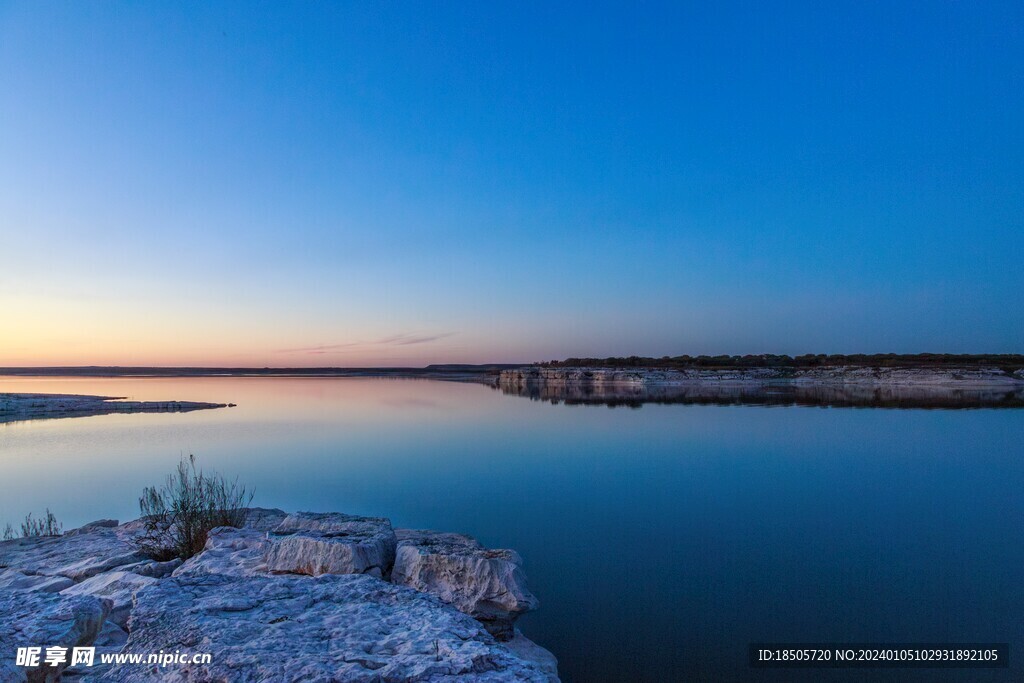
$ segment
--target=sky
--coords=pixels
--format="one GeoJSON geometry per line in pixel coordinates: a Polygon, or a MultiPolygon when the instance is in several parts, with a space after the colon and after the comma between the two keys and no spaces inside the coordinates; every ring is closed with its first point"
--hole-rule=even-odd
{"type": "Polygon", "coordinates": [[[463,362],[524,362],[572,356],[786,353],[1024,352],[1024,4],[1016,2],[482,3],[0,2],[0,365],[370,366],[463,362]]]}

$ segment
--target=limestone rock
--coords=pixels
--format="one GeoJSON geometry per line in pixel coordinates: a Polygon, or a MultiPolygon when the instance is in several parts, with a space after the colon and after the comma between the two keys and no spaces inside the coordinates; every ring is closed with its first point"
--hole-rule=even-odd
{"type": "Polygon", "coordinates": [[[463,612],[481,621],[500,641],[513,638],[513,623],[521,614],[538,608],[538,601],[527,587],[526,578],[521,568],[522,560],[514,550],[487,550],[471,537],[458,534],[419,530],[400,529],[396,533],[399,541],[392,579],[394,583],[432,594],[463,612]]]}
{"type": "Polygon", "coordinates": [[[388,519],[363,517],[333,513],[298,513],[286,517],[270,536],[270,542],[265,554],[266,567],[269,572],[306,574],[316,576],[323,574],[369,574],[379,577],[389,577],[394,562],[397,540],[388,519]]]}
{"type": "Polygon", "coordinates": [[[278,527],[289,515],[282,510],[278,509],[258,508],[248,508],[244,527],[248,529],[253,529],[263,531],[271,531],[278,527]]]}
{"type": "Polygon", "coordinates": [[[552,653],[524,636],[519,629],[515,629],[513,638],[504,644],[508,649],[523,659],[532,662],[548,675],[550,683],[558,683],[557,664],[557,659],[552,653]]]}
{"type": "MultiPolygon", "coordinates": [[[[77,583],[98,574],[116,569],[156,578],[170,574],[180,563],[179,559],[162,563],[154,561],[139,553],[134,540],[144,532],[144,520],[135,520],[118,526],[116,520],[98,520],[60,536],[22,538],[0,542],[0,566],[17,569],[27,574],[50,576],[64,576],[77,583]]],[[[247,511],[246,528],[265,532],[276,528],[288,515],[279,509],[251,508],[247,511]]]]}
{"type": "Polygon", "coordinates": [[[106,571],[145,560],[131,542],[132,534],[124,531],[125,527],[93,527],[86,531],[70,535],[21,538],[0,543],[0,565],[22,570],[28,573],[52,576],[64,576],[76,582],[106,571]]]}
{"type": "Polygon", "coordinates": [[[115,654],[122,651],[128,639],[128,632],[108,619],[104,624],[94,643],[95,653],[93,664],[89,665],[84,663],[69,667],[63,671],[63,683],[93,683],[106,672],[119,666],[114,664],[102,664],[102,654],[115,654]]]}
{"type": "Polygon", "coordinates": [[[278,681],[558,681],[553,656],[517,633],[505,648],[487,630],[508,638],[515,616],[537,603],[524,587],[518,555],[511,551],[488,551],[467,536],[429,532],[402,532],[406,587],[384,582],[394,567],[398,540],[388,520],[337,514],[286,514],[279,510],[250,509],[244,527],[211,529],[203,552],[188,560],[155,561],[138,554],[133,540],[145,530],[141,519],[118,526],[111,519],[90,523],[63,536],[20,539],[0,543],[0,681],[55,681],[61,678],[60,666],[34,672],[14,666],[16,646],[95,646],[98,652],[210,652],[214,665],[173,666],[157,671],[147,666],[79,666],[63,672],[65,682],[118,681],[278,681]],[[453,605],[482,620],[460,614],[453,605]]]}
{"type": "Polygon", "coordinates": [[[0,424],[35,419],[47,419],[136,412],[183,412],[195,410],[228,407],[234,404],[223,404],[183,401],[143,401],[121,400],[117,397],[64,394],[0,393],[0,424]]]}
{"type": "Polygon", "coordinates": [[[65,533],[64,536],[72,536],[91,532],[99,529],[110,528],[114,528],[118,526],[118,520],[104,519],[88,523],[79,528],[70,530],[65,533]]]}
{"type": "Polygon", "coordinates": [[[551,676],[539,665],[523,659],[495,641],[476,621],[446,606],[433,597],[364,575],[234,577],[219,575],[168,578],[138,592],[126,652],[208,652],[214,655],[210,665],[183,664],[161,670],[151,666],[122,667],[105,672],[98,680],[137,683],[159,680],[178,683],[206,681],[344,681],[353,683],[474,681],[479,682],[518,681],[548,683],[551,676]]]}
{"type": "Polygon", "coordinates": [[[220,527],[210,531],[203,551],[185,562],[173,572],[176,577],[195,575],[221,574],[232,576],[249,576],[266,573],[266,565],[264,556],[270,544],[266,532],[252,529],[238,529],[227,527],[220,527]]]}
{"type": "Polygon", "coordinates": [[[108,618],[104,623],[102,628],[93,645],[97,648],[98,653],[101,649],[107,652],[119,652],[126,642],[128,638],[128,634],[124,627],[118,625],[108,618]]]}
{"type": "Polygon", "coordinates": [[[109,599],[111,603],[111,608],[109,616],[110,621],[122,628],[126,626],[129,614],[132,608],[134,595],[140,588],[155,583],[157,579],[125,571],[112,571],[91,577],[62,591],[62,595],[90,595],[109,599]]]}
{"type": "Polygon", "coordinates": [[[13,683],[23,681],[34,683],[52,683],[60,680],[67,662],[53,666],[45,664],[46,647],[64,647],[70,657],[72,648],[90,646],[98,635],[110,610],[110,601],[90,596],[65,596],[50,592],[12,590],[0,592],[0,652],[4,658],[0,660],[0,680],[13,683]],[[15,654],[18,647],[43,647],[39,665],[31,668],[16,666],[15,654]]]}
{"type": "Polygon", "coordinates": [[[5,569],[0,571],[0,592],[19,590],[36,590],[46,592],[58,592],[74,584],[73,580],[60,576],[49,576],[33,574],[28,574],[16,569],[5,569]]]}
{"type": "Polygon", "coordinates": [[[123,566],[121,570],[144,576],[156,578],[161,578],[171,575],[182,563],[181,558],[176,558],[166,561],[147,560],[136,563],[123,566]]]}
{"type": "Polygon", "coordinates": [[[382,532],[385,528],[393,533],[390,522],[387,518],[366,517],[341,513],[325,513],[299,512],[286,516],[274,530],[275,534],[284,534],[302,531],[307,532],[318,532],[326,534],[336,534],[340,536],[351,534],[364,535],[370,535],[382,532]]]}
{"type": "Polygon", "coordinates": [[[501,370],[498,382],[500,386],[545,385],[586,385],[633,384],[772,383],[860,384],[877,385],[944,385],[961,387],[982,386],[1012,388],[1024,381],[1024,369],[1009,374],[996,367],[886,367],[829,365],[817,367],[800,367],[701,368],[697,367],[669,369],[645,368],[535,367],[501,370]]]}

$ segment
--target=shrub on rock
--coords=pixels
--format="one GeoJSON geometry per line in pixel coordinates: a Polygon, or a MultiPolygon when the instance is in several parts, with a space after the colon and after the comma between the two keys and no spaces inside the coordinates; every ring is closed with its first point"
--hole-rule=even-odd
{"type": "Polygon", "coordinates": [[[145,531],[136,538],[136,545],[142,553],[156,560],[187,559],[203,550],[210,530],[221,526],[240,527],[246,522],[247,508],[253,496],[246,488],[215,473],[207,474],[196,467],[194,454],[182,459],[175,473],[169,476],[163,487],[146,487],[139,501],[145,531]]]}

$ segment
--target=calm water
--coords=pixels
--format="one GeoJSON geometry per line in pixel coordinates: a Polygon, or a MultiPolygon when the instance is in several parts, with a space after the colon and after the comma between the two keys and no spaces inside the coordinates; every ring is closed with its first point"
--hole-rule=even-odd
{"type": "Polygon", "coordinates": [[[135,518],[141,487],[159,482],[183,454],[196,453],[201,463],[255,486],[257,505],[389,516],[395,524],[467,532],[489,545],[519,549],[542,610],[522,621],[523,631],[558,655],[563,681],[698,680],[1024,680],[1024,410],[949,411],[646,405],[639,409],[554,405],[506,395],[479,385],[414,380],[201,378],[177,379],[0,379],[0,391],[98,393],[147,400],[173,399],[236,402],[237,408],[179,414],[117,415],[0,425],[0,524],[49,507],[68,528],[101,517],[135,518]],[[745,665],[748,642],[763,641],[1010,641],[1012,668],[992,671],[752,671],[745,665]]]}

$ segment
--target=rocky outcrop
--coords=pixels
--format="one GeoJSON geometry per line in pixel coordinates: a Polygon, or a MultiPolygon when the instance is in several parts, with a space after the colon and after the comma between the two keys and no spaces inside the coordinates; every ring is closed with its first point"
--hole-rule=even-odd
{"type": "Polygon", "coordinates": [[[519,629],[515,629],[512,639],[504,643],[507,648],[520,657],[535,664],[547,674],[549,683],[558,683],[557,660],[552,653],[545,649],[523,635],[519,629]]]}
{"type": "Polygon", "coordinates": [[[398,550],[392,578],[395,583],[429,593],[482,622],[488,630],[500,640],[512,640],[514,633],[513,624],[520,615],[537,608],[539,602],[526,586],[526,579],[521,569],[522,560],[514,550],[492,550],[484,548],[474,539],[464,535],[431,531],[401,529],[397,532],[398,550]]]}
{"type": "Polygon", "coordinates": [[[109,619],[119,627],[125,628],[132,608],[135,593],[142,587],[156,583],[158,579],[141,575],[126,571],[112,571],[94,576],[63,590],[61,594],[66,596],[85,595],[104,598],[110,601],[110,610],[109,619]]]}
{"type": "Polygon", "coordinates": [[[1013,387],[1023,382],[1020,373],[1010,374],[998,368],[951,368],[834,366],[803,368],[779,367],[709,369],[703,368],[666,369],[561,367],[554,368],[532,366],[501,371],[498,384],[512,386],[536,383],[552,385],[567,384],[619,385],[623,384],[652,385],[708,383],[765,383],[782,382],[828,384],[907,385],[934,385],[957,386],[961,388],[1002,386],[1013,387]]]}
{"type": "Polygon", "coordinates": [[[98,520],[87,524],[82,527],[68,531],[63,535],[68,536],[73,536],[88,533],[102,529],[107,529],[116,528],[118,525],[118,520],[108,519],[98,520]]]}
{"type": "Polygon", "coordinates": [[[1024,378],[997,368],[878,368],[862,367],[686,369],[663,370],[645,369],[572,368],[527,367],[502,372],[496,388],[507,394],[556,403],[620,405],[636,406],[645,403],[713,404],[726,405],[782,405],[959,408],[1024,406],[1024,378]]]}
{"type": "Polygon", "coordinates": [[[209,534],[203,552],[189,559],[174,571],[174,577],[216,574],[232,576],[252,576],[268,573],[265,557],[270,545],[267,531],[223,527],[212,530],[209,534]]]}
{"type": "Polygon", "coordinates": [[[173,560],[163,563],[153,563],[154,570],[128,569],[150,577],[157,567],[163,567],[163,576],[173,572],[174,576],[210,574],[223,574],[239,576],[249,576],[267,572],[265,556],[270,544],[268,532],[277,528],[288,515],[280,509],[251,508],[247,511],[244,529],[226,527],[216,528],[210,531],[203,552],[185,561],[173,560]]]}
{"type": "Polygon", "coordinates": [[[332,513],[297,513],[284,519],[271,535],[271,542],[265,553],[267,571],[305,574],[315,576],[323,574],[370,574],[379,578],[388,578],[394,564],[397,541],[389,520],[332,513]]]}
{"type": "Polygon", "coordinates": [[[281,524],[289,515],[285,511],[275,508],[270,509],[266,508],[249,508],[246,515],[245,528],[264,531],[272,531],[278,528],[281,524]]]}
{"type": "MultiPolygon", "coordinates": [[[[211,664],[176,666],[171,681],[366,681],[549,681],[548,674],[538,665],[497,644],[473,619],[445,607],[433,597],[365,575],[236,577],[212,575],[174,578],[139,592],[125,651],[140,652],[207,651],[216,654],[211,664]]],[[[142,666],[108,671],[100,680],[128,683],[151,681],[159,668],[142,666]]]]}
{"type": "MultiPolygon", "coordinates": [[[[17,646],[92,645],[101,653],[205,652],[214,655],[212,664],[174,664],[159,669],[161,681],[276,681],[280,680],[411,681],[558,681],[555,658],[513,628],[514,619],[538,603],[526,587],[519,556],[512,550],[488,550],[466,535],[392,529],[389,520],[338,514],[299,513],[254,509],[248,512],[245,527],[212,529],[203,552],[186,561],[157,562],[138,555],[132,540],[144,530],[139,520],[118,526],[112,519],[90,524],[61,536],[0,542],[0,628],[0,660],[0,680],[61,680],[61,669],[49,667],[42,673],[11,665],[17,646]]],[[[98,658],[94,667],[76,666],[67,672],[75,681],[150,681],[157,673],[156,666],[143,664],[101,665],[98,658]]]]}
{"type": "Polygon", "coordinates": [[[17,569],[5,569],[0,572],[0,592],[29,590],[30,591],[53,592],[55,593],[74,585],[74,581],[62,576],[50,576],[34,574],[27,574],[17,569]]]}
{"type": "Polygon", "coordinates": [[[50,665],[44,660],[46,647],[61,647],[70,655],[74,647],[86,647],[92,645],[99,634],[110,611],[110,601],[90,596],[66,596],[43,590],[0,590],[0,680],[6,682],[50,683],[61,680],[61,675],[68,662],[50,665]],[[19,647],[39,647],[43,650],[36,663],[18,667],[15,655],[19,647]]]}
{"type": "Polygon", "coordinates": [[[182,564],[182,559],[176,558],[166,561],[146,560],[122,566],[123,571],[154,578],[163,578],[169,575],[182,564]]]}
{"type": "Polygon", "coordinates": [[[96,526],[92,528],[84,527],[61,536],[34,537],[17,539],[1,543],[0,564],[32,574],[48,576],[62,576],[77,582],[98,574],[127,565],[147,561],[131,542],[141,526],[126,526],[119,527],[96,526]]]}
{"type": "Polygon", "coordinates": [[[38,419],[91,416],[115,413],[162,412],[185,412],[197,410],[229,407],[234,404],[226,404],[186,401],[135,401],[123,400],[124,397],[114,397],[87,395],[57,394],[0,393],[0,423],[38,419]]]}

